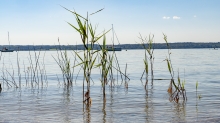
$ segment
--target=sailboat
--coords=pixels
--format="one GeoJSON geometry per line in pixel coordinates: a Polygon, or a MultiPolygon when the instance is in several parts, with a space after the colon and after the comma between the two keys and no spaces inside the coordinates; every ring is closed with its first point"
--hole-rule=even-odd
{"type": "Polygon", "coordinates": [[[15,50],[11,49],[10,50],[10,46],[9,35],[9,31],[8,33],[8,39],[9,45],[9,49],[5,47],[0,51],[3,52],[13,52],[15,50]]]}
{"type": "MultiPolygon", "coordinates": [[[[120,47],[120,45],[117,47],[114,45],[114,34],[116,34],[114,33],[113,25],[112,25],[112,32],[113,32],[113,45],[108,45],[107,48],[108,51],[121,51],[123,49],[120,47]]],[[[116,38],[118,37],[116,36],[116,38]]],[[[120,44],[120,43],[119,44],[120,44]]]]}

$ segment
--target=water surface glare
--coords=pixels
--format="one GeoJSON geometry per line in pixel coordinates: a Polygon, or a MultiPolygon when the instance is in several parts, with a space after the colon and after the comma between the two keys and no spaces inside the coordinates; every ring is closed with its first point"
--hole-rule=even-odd
{"type": "MultiPolygon", "coordinates": [[[[140,79],[144,69],[144,50],[132,50],[117,52],[117,56],[122,71],[124,71],[126,63],[128,64],[127,73],[131,80],[128,83],[128,89],[124,88],[123,84],[121,85],[120,77],[114,81],[116,85],[112,89],[107,84],[106,91],[106,101],[103,100],[102,90],[100,80],[100,69],[93,69],[92,74],[91,93],[92,103],[91,107],[83,106],[82,100],[82,89],[83,75],[82,69],[76,81],[75,80],[77,72],[81,69],[76,67],[74,74],[74,81],[72,87],[67,88],[63,85],[62,74],[58,66],[52,56],[57,57],[57,51],[41,51],[39,61],[42,70],[44,63],[47,77],[47,82],[41,82],[40,73],[38,73],[40,86],[32,86],[25,78],[25,72],[30,65],[30,53],[25,51],[9,53],[2,53],[0,63],[0,82],[3,87],[0,97],[0,122],[62,122],[66,123],[73,122],[156,122],[219,122],[220,120],[220,62],[220,50],[204,49],[172,49],[171,59],[175,73],[175,80],[179,73],[180,79],[186,81],[185,86],[187,94],[187,100],[185,104],[178,104],[169,101],[169,96],[167,92],[170,80],[154,80],[153,84],[149,81],[146,91],[140,79]],[[14,75],[16,83],[19,85],[18,69],[17,61],[19,61],[21,76],[21,88],[8,87],[2,77],[12,80],[10,74],[14,75]],[[199,84],[197,93],[196,91],[196,80],[199,84]],[[197,98],[199,94],[202,98],[197,98]],[[43,62],[43,54],[45,56],[43,62]]],[[[154,54],[154,75],[155,79],[170,79],[170,77],[166,62],[164,60],[167,56],[167,49],[155,49],[154,54]]],[[[35,60],[35,54],[40,53],[38,52],[30,52],[33,63],[35,60]]],[[[68,53],[71,59],[72,66],[74,57],[68,50],[68,53]]],[[[117,75],[117,70],[113,72],[117,75]]]]}

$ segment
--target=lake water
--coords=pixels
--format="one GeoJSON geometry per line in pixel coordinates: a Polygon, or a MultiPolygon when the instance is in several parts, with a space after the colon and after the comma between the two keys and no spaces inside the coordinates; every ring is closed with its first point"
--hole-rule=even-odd
{"type": "MultiPolygon", "coordinates": [[[[39,52],[30,52],[31,58],[28,51],[24,51],[9,53],[2,53],[0,63],[1,77],[0,81],[3,87],[0,97],[0,122],[62,122],[66,123],[73,122],[220,122],[220,61],[220,50],[206,49],[172,49],[171,59],[175,74],[175,82],[179,73],[181,80],[185,80],[185,86],[187,97],[187,102],[181,103],[169,102],[169,96],[167,92],[170,80],[154,80],[153,84],[149,81],[146,91],[140,79],[144,69],[144,50],[132,50],[116,52],[121,70],[125,72],[125,67],[127,62],[127,73],[130,80],[128,83],[128,90],[121,84],[120,76],[116,82],[114,88],[106,87],[106,103],[103,103],[101,83],[100,82],[100,70],[95,68],[92,72],[91,94],[92,102],[91,107],[83,107],[82,98],[82,86],[83,80],[82,69],[79,73],[77,80],[75,80],[77,74],[80,69],[79,67],[75,69],[73,86],[67,89],[63,84],[61,71],[52,56],[57,57],[57,51],[41,51],[39,60],[35,59],[39,52]],[[45,64],[46,75],[38,73],[39,79],[39,87],[35,83],[33,87],[25,77],[25,72],[31,64],[31,59],[33,64],[39,62],[42,70],[45,64]],[[18,68],[17,60],[19,62],[21,77],[21,88],[8,87],[3,78],[11,81],[11,85],[13,81],[12,77],[13,75],[17,85],[19,85],[18,68]],[[197,93],[196,90],[196,84],[197,80],[199,84],[197,93]],[[199,94],[202,98],[197,98],[199,94]]],[[[167,63],[163,60],[168,57],[166,49],[156,49],[154,52],[154,79],[170,79],[170,75],[167,67],[167,63]]],[[[68,50],[72,65],[75,57],[68,50]]]]}

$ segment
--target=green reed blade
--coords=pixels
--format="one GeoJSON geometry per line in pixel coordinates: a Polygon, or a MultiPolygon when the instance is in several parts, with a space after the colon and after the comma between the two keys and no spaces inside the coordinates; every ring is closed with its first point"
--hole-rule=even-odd
{"type": "Polygon", "coordinates": [[[68,11],[76,15],[77,16],[81,17],[82,18],[87,21],[87,19],[78,14],[77,13],[70,10],[60,5],[62,7],[68,11]]]}
{"type": "Polygon", "coordinates": [[[81,30],[77,28],[71,24],[72,23],[67,22],[68,24],[81,34],[83,33],[80,31],[81,30]]]}
{"type": "Polygon", "coordinates": [[[75,50],[73,50],[79,59],[83,62],[84,61],[80,56],[75,50]]]}
{"type": "Polygon", "coordinates": [[[148,63],[146,59],[144,59],[145,69],[146,73],[148,73],[148,63]]]}
{"type": "Polygon", "coordinates": [[[168,59],[166,59],[168,67],[168,69],[171,75],[171,68],[170,63],[168,59]]]}
{"type": "Polygon", "coordinates": [[[96,56],[92,62],[91,67],[90,65],[90,69],[92,69],[97,57],[97,54],[96,56]]]}
{"type": "Polygon", "coordinates": [[[95,31],[93,29],[91,23],[88,28],[89,28],[90,33],[93,39],[95,38],[95,31]]]}
{"type": "Polygon", "coordinates": [[[102,37],[110,31],[111,29],[108,30],[108,31],[101,35],[102,36],[96,37],[96,39],[94,40],[94,44],[96,42],[102,37]]]}

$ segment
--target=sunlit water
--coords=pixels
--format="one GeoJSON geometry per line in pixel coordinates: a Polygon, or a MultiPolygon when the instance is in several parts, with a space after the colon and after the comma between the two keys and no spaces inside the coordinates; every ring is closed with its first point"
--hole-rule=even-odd
{"type": "MultiPolygon", "coordinates": [[[[103,103],[103,99],[102,90],[100,82],[100,70],[95,68],[92,72],[91,94],[92,102],[91,107],[83,106],[82,99],[83,101],[82,86],[83,78],[81,70],[76,82],[75,78],[80,68],[75,69],[73,86],[69,88],[64,87],[61,75],[61,71],[52,56],[57,57],[57,51],[41,51],[39,62],[41,66],[45,65],[47,79],[43,78],[43,87],[40,79],[40,85],[32,87],[29,81],[26,85],[26,81],[24,72],[30,65],[30,57],[29,52],[24,52],[2,53],[1,57],[0,66],[1,81],[3,89],[0,95],[0,122],[216,122],[220,121],[220,75],[220,50],[204,49],[173,49],[171,56],[172,63],[175,73],[176,80],[179,72],[180,79],[186,81],[185,86],[187,94],[187,101],[183,104],[179,104],[169,101],[167,90],[170,80],[154,80],[152,85],[150,80],[146,92],[140,79],[144,69],[144,50],[132,50],[117,52],[117,57],[120,64],[121,71],[125,72],[125,67],[127,62],[127,74],[131,80],[128,83],[128,89],[124,88],[124,84],[121,85],[121,81],[120,76],[115,78],[115,84],[114,88],[106,87],[106,103],[103,103]],[[19,85],[18,70],[18,65],[17,61],[19,61],[21,76],[21,88],[8,87],[3,81],[2,77],[12,80],[10,75],[14,74],[16,83],[19,85]],[[199,84],[197,94],[196,93],[196,84],[197,80],[199,84]],[[201,98],[196,97],[200,94],[201,98]],[[59,82],[57,77],[59,77],[59,82]],[[44,54],[45,56],[43,61],[44,54]]],[[[166,49],[156,49],[154,52],[154,79],[170,79],[170,75],[165,60],[168,57],[166,49]]],[[[35,63],[35,53],[37,58],[39,52],[34,52],[30,52],[32,62],[35,63]]],[[[71,63],[73,66],[74,58],[69,50],[68,53],[71,58],[71,63]]],[[[114,71],[115,75],[118,72],[114,71]]]]}

